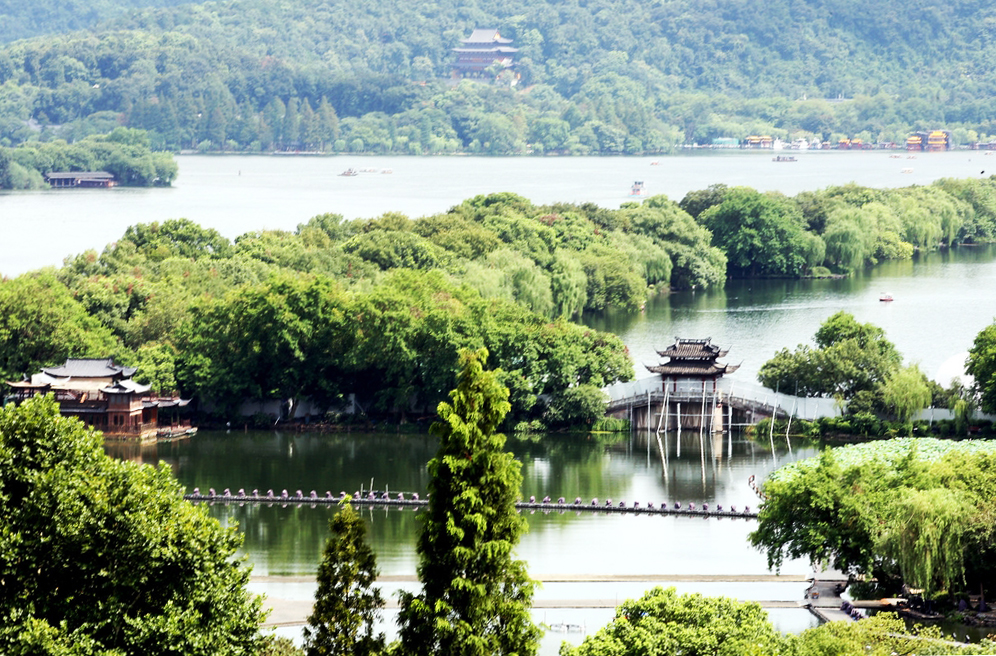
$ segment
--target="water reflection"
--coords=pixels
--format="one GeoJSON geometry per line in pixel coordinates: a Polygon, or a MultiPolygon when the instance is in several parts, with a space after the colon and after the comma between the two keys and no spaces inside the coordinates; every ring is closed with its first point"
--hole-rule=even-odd
{"type": "Polygon", "coordinates": [[[731,348],[726,361],[743,365],[734,377],[753,383],[760,366],[778,350],[810,342],[821,322],[840,309],[850,312],[861,322],[870,322],[884,329],[908,362],[918,362],[931,377],[945,360],[969,349],[977,333],[994,321],[996,294],[996,247],[990,246],[956,248],[916,256],[914,260],[886,262],[844,279],[808,280],[730,280],[722,289],[680,292],[650,298],[643,314],[611,312],[583,317],[586,325],[617,333],[630,350],[636,365],[637,378],[648,375],[643,365],[660,361],[655,350],[664,348],[678,336],[686,338],[713,337],[713,342],[731,348]],[[889,292],[896,300],[892,303],[880,303],[879,296],[889,292]]]}
{"type": "MultiPolygon", "coordinates": [[[[758,500],[746,481],[752,474],[762,479],[788,455],[774,455],[741,436],[708,438],[689,431],[666,437],[665,468],[655,436],[635,434],[606,441],[595,437],[547,435],[527,440],[509,440],[509,447],[523,463],[523,497],[582,498],[586,505],[591,499],[638,502],[755,506],[758,500]]],[[[435,454],[436,442],[431,436],[387,434],[329,434],[262,432],[230,433],[205,431],[190,440],[140,447],[107,446],[115,456],[148,463],[167,461],[188,491],[195,487],[268,492],[333,492],[375,489],[424,493],[428,482],[425,464],[435,454]]],[[[752,522],[740,519],[709,520],[681,517],[594,515],[570,512],[527,513],[529,532],[517,551],[535,573],[762,573],[766,571],[762,555],[746,549],[745,540],[752,522]],[[655,553],[653,558],[622,557],[633,549],[655,553]]],[[[273,504],[212,505],[209,512],[226,524],[236,524],[245,536],[245,550],[258,575],[314,573],[334,507],[273,504]]],[[[384,574],[414,574],[417,514],[410,510],[365,509],[371,540],[384,574]]],[[[802,449],[796,456],[814,453],[813,449],[802,449]]]]}

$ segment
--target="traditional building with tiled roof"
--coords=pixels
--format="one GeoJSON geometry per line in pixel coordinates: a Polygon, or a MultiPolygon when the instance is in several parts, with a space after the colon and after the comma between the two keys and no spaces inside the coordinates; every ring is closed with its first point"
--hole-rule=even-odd
{"type": "Polygon", "coordinates": [[[178,422],[171,422],[165,426],[160,425],[159,409],[184,407],[188,402],[177,397],[155,397],[150,392],[150,386],[141,384],[132,379],[138,369],[115,364],[112,359],[81,359],[69,358],[63,365],[45,368],[22,381],[8,381],[14,402],[19,403],[36,395],[52,393],[59,404],[62,415],[75,417],[101,431],[108,437],[132,439],[149,439],[165,433],[175,433],[179,429],[190,429],[189,424],[183,425],[178,422]]]}
{"type": "Polygon", "coordinates": [[[692,378],[698,380],[715,380],[725,374],[735,372],[740,365],[729,365],[717,362],[718,358],[725,357],[729,351],[711,343],[711,338],[701,339],[684,339],[676,337],[675,342],[663,350],[657,351],[658,356],[669,359],[660,365],[646,366],[648,370],[674,382],[681,378],[692,378]]]}
{"type": "Polygon", "coordinates": [[[660,364],[645,367],[650,371],[661,375],[664,396],[662,421],[665,432],[670,427],[708,429],[720,433],[723,429],[723,401],[718,382],[722,375],[735,372],[741,365],[730,365],[718,362],[718,358],[725,357],[728,351],[711,342],[711,338],[701,339],[689,339],[675,338],[675,342],[663,350],[657,351],[660,357],[668,359],[660,364]]]}
{"type": "Polygon", "coordinates": [[[490,79],[495,77],[494,69],[506,70],[515,67],[514,57],[518,50],[510,45],[513,40],[501,37],[497,29],[486,29],[476,28],[469,37],[461,40],[461,46],[452,50],[458,56],[453,66],[454,77],[461,78],[486,78],[490,79]]]}

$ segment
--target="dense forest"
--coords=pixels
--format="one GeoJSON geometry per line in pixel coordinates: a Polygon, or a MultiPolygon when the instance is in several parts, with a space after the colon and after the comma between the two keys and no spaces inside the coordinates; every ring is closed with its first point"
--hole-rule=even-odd
{"type": "Polygon", "coordinates": [[[348,222],[335,213],[316,216],[293,231],[251,231],[231,241],[184,218],[134,226],[101,253],[90,251],[68,258],[61,269],[34,272],[0,282],[0,374],[10,380],[70,357],[113,355],[120,362],[137,365],[157,390],[179,390],[213,402],[220,413],[232,413],[241,398],[311,398],[333,405],[353,392],[373,411],[398,414],[426,412],[448,393],[459,349],[487,347],[511,391],[510,422],[544,420],[557,425],[600,415],[600,386],[634,375],[628,353],[618,338],[574,323],[584,312],[608,310],[639,311],[649,295],[663,290],[718,287],[729,277],[822,275],[849,272],[885,259],[910,258],[914,252],[996,237],[996,178],[978,180],[943,180],[932,186],[882,190],[849,185],[788,197],[741,187],[713,186],[674,202],[661,195],[610,210],[591,204],[536,205],[510,192],[474,197],[440,214],[413,220],[397,212],[348,222]]]}
{"type": "Polygon", "coordinates": [[[105,0],[78,11],[77,3],[33,3],[0,8],[0,85],[0,144],[61,137],[69,141],[121,125],[149,130],[155,148],[256,151],[291,150],[419,154],[452,152],[608,154],[666,152],[681,144],[765,134],[785,139],[847,137],[900,142],[914,129],[948,128],[960,144],[996,135],[996,110],[988,100],[996,89],[995,7],[979,1],[822,0],[725,2],[608,0],[555,2],[522,0],[416,3],[393,0],[241,0],[188,4],[105,0]],[[515,42],[519,85],[451,80],[452,49],[476,27],[495,27],[515,42]]]}

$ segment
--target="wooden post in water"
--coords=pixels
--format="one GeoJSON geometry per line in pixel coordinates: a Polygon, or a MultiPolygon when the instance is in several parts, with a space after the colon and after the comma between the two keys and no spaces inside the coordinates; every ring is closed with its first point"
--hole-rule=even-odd
{"type": "Polygon", "coordinates": [[[681,454],[681,405],[679,402],[676,406],[676,427],[677,431],[676,436],[676,455],[680,460],[681,454]]]}
{"type": "Polygon", "coordinates": [[[769,438],[771,446],[772,452],[773,460],[776,459],[776,455],[775,448],[773,441],[773,429],[775,420],[776,412],[774,403],[774,399],[771,408],[771,420],[769,434],[769,438]]]}
{"type": "Polygon", "coordinates": [[[647,436],[648,442],[650,438],[651,426],[651,393],[648,388],[647,397],[647,436]]]}
{"type": "Polygon", "coordinates": [[[793,416],[796,410],[797,398],[793,403],[793,407],[787,422],[786,436],[786,442],[788,446],[788,451],[791,456],[792,452],[789,435],[793,416]]]}
{"type": "MultiPolygon", "coordinates": [[[[666,450],[664,446],[661,442],[661,424],[663,423],[665,427],[665,440],[666,438],[666,429],[668,397],[668,393],[665,391],[664,402],[661,415],[659,419],[656,435],[657,442],[661,458],[663,474],[665,480],[668,480],[668,469],[666,457],[666,450]]],[[[649,440],[648,442],[648,450],[649,448],[649,440]]],[[[649,457],[649,450],[648,452],[648,459],[649,457]]]]}

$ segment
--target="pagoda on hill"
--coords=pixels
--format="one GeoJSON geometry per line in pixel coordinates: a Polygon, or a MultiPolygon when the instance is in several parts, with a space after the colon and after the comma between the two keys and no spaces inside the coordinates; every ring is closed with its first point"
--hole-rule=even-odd
{"type": "Polygon", "coordinates": [[[512,69],[515,65],[513,56],[519,51],[510,45],[513,41],[502,37],[497,29],[475,28],[470,37],[461,40],[461,46],[452,50],[458,56],[453,65],[453,74],[455,78],[487,79],[495,77],[494,67],[504,70],[512,69]]]}

